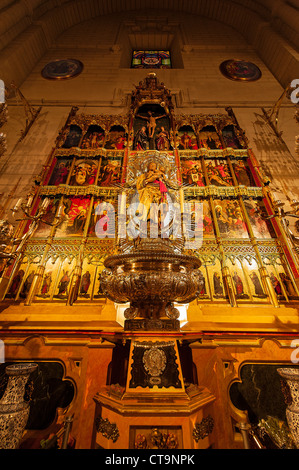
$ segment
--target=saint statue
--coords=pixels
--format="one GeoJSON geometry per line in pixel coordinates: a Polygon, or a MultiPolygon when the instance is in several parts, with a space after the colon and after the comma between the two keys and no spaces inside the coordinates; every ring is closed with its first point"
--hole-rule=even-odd
{"type": "Polygon", "coordinates": [[[134,142],[133,149],[136,150],[140,150],[142,151],[147,150],[148,142],[149,141],[145,126],[142,126],[141,128],[137,130],[134,138],[134,142]]]}
{"type": "Polygon", "coordinates": [[[137,178],[136,187],[139,197],[139,204],[136,215],[142,219],[140,220],[147,221],[151,204],[167,203],[168,186],[174,189],[178,189],[176,185],[172,183],[170,183],[165,173],[165,169],[161,165],[158,169],[157,162],[150,162],[146,172],[142,174],[137,178]]]}
{"type": "Polygon", "coordinates": [[[162,126],[156,138],[156,149],[160,151],[167,150],[169,150],[170,146],[169,135],[168,131],[162,126]]]}

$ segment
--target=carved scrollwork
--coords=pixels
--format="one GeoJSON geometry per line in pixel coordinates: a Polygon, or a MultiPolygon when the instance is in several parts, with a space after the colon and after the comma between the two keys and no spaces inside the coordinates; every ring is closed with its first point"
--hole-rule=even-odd
{"type": "Polygon", "coordinates": [[[110,423],[108,419],[109,418],[103,419],[101,416],[96,419],[95,424],[97,432],[101,433],[105,438],[110,439],[115,443],[118,439],[120,435],[119,432],[117,425],[114,423],[110,423]]]}
{"type": "Polygon", "coordinates": [[[178,309],[174,307],[173,303],[171,303],[166,306],[165,311],[168,318],[173,319],[178,319],[180,315],[180,313],[178,309]]]}
{"type": "Polygon", "coordinates": [[[138,313],[138,307],[131,305],[131,306],[126,309],[125,309],[124,313],[124,317],[128,320],[132,320],[132,319],[136,318],[136,317],[138,313]]]}
{"type": "Polygon", "coordinates": [[[202,288],[202,279],[196,269],[202,264],[197,257],[182,254],[161,240],[150,240],[144,239],[139,245],[128,252],[108,257],[104,263],[105,267],[100,276],[102,291],[111,300],[118,303],[125,303],[130,302],[130,306],[125,312],[125,318],[132,321],[138,316],[144,319],[155,321],[166,315],[176,326],[176,321],[179,317],[179,311],[173,306],[173,302],[186,303],[190,302],[198,296],[202,288]]]}
{"type": "Polygon", "coordinates": [[[163,350],[155,346],[151,348],[144,351],[143,358],[143,364],[145,369],[151,377],[157,377],[162,374],[166,367],[167,361],[165,353],[163,350]]]}
{"type": "Polygon", "coordinates": [[[196,442],[197,442],[201,439],[203,439],[209,435],[213,430],[214,426],[214,422],[213,418],[209,415],[207,417],[202,419],[201,423],[196,423],[193,432],[193,437],[196,442]]]}

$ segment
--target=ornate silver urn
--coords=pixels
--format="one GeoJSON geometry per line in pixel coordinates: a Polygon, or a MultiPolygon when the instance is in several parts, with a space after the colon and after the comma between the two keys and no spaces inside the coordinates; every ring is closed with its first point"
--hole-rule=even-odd
{"type": "Polygon", "coordinates": [[[174,307],[174,302],[184,304],[191,302],[198,296],[202,288],[202,281],[198,269],[202,263],[195,256],[184,255],[179,244],[174,244],[169,240],[144,238],[139,240],[138,244],[133,244],[130,250],[107,258],[104,263],[105,268],[101,275],[101,284],[102,292],[111,300],[117,303],[130,303],[130,307],[125,310],[125,329],[133,330],[138,329],[148,330],[152,329],[156,330],[165,329],[177,330],[180,326],[178,309],[174,307]]]}

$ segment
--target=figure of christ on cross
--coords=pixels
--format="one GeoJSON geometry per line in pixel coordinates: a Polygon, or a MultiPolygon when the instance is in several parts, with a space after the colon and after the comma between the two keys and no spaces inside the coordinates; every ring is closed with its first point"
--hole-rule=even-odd
{"type": "Polygon", "coordinates": [[[137,115],[135,116],[148,121],[147,123],[148,131],[148,135],[150,139],[153,138],[156,126],[156,121],[161,118],[166,117],[166,114],[160,116],[154,117],[152,112],[150,111],[148,111],[148,118],[147,116],[137,115]]]}

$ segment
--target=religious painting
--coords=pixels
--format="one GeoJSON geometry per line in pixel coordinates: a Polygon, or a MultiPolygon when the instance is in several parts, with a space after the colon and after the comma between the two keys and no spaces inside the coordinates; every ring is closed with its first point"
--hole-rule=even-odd
{"type": "Polygon", "coordinates": [[[6,295],[6,298],[15,298],[18,292],[24,277],[25,271],[24,269],[20,269],[17,273],[13,278],[10,286],[8,291],[6,295]]]}
{"type": "Polygon", "coordinates": [[[32,283],[34,279],[36,269],[37,268],[32,266],[28,271],[27,275],[24,277],[24,281],[22,285],[22,287],[19,293],[19,297],[23,299],[25,299],[27,296],[30,290],[32,283]]]}
{"type": "Polygon", "coordinates": [[[44,273],[43,278],[38,291],[36,295],[36,300],[43,301],[52,300],[55,290],[55,286],[59,269],[61,262],[59,259],[55,260],[49,259],[46,264],[44,273]]]}
{"type": "Polygon", "coordinates": [[[200,287],[198,299],[209,299],[210,297],[210,289],[207,271],[207,267],[203,265],[202,265],[200,269],[198,269],[199,279],[199,283],[200,287]]]}
{"type": "Polygon", "coordinates": [[[60,59],[50,62],[44,66],[41,73],[42,77],[49,80],[64,80],[74,78],[79,75],[83,71],[83,67],[84,67],[82,62],[76,59],[60,59]]]}
{"type": "Polygon", "coordinates": [[[122,150],[126,147],[127,143],[127,135],[124,128],[122,126],[114,125],[116,126],[112,126],[110,130],[104,146],[106,148],[104,149],[122,150]]]}
{"type": "Polygon", "coordinates": [[[52,272],[50,271],[51,272],[46,272],[43,278],[42,283],[40,290],[40,292],[37,296],[37,297],[41,297],[44,299],[50,298],[50,294],[49,293],[51,286],[51,285],[53,282],[52,276],[52,272]]]}
{"type": "Polygon", "coordinates": [[[60,199],[60,197],[50,198],[50,202],[46,210],[46,212],[42,219],[39,223],[38,227],[34,233],[32,238],[45,238],[49,236],[51,232],[52,228],[51,224],[55,223],[55,218],[57,210],[59,205],[60,199]]]}
{"type": "Polygon", "coordinates": [[[206,238],[214,238],[215,236],[213,221],[211,212],[209,202],[203,199],[199,198],[195,199],[192,198],[185,199],[185,203],[189,203],[189,210],[191,211],[191,215],[195,213],[195,204],[202,204],[202,213],[198,215],[198,217],[194,216],[194,220],[191,216],[191,223],[192,229],[194,225],[192,222],[196,220],[196,227],[194,227],[194,230],[197,231],[197,237],[206,238]]]}
{"type": "Polygon", "coordinates": [[[233,161],[232,162],[233,170],[239,185],[243,185],[248,187],[252,187],[256,186],[253,176],[247,163],[246,160],[242,159],[237,159],[233,161]]]}
{"type": "Polygon", "coordinates": [[[206,126],[200,130],[198,134],[199,147],[201,148],[212,149],[222,149],[223,147],[220,139],[217,133],[215,128],[212,126],[206,126]]]}
{"type": "Polygon", "coordinates": [[[97,198],[94,200],[90,220],[88,231],[88,237],[107,238],[115,238],[116,229],[115,225],[116,221],[116,215],[118,208],[117,204],[118,202],[116,197],[114,198],[97,198]]]}
{"type": "Polygon", "coordinates": [[[266,293],[259,273],[258,266],[256,260],[252,258],[253,259],[245,259],[242,261],[243,267],[244,272],[246,276],[248,287],[250,290],[252,300],[256,302],[268,302],[268,298],[266,293]]]}
{"type": "Polygon", "coordinates": [[[274,263],[268,264],[265,263],[268,274],[274,290],[279,300],[298,300],[299,296],[297,292],[296,285],[291,279],[289,275],[283,265],[280,258],[277,258],[274,263]]]}
{"type": "Polygon", "coordinates": [[[267,266],[267,269],[270,280],[276,295],[277,295],[278,299],[281,300],[285,298],[285,287],[283,283],[282,283],[278,273],[276,272],[272,266],[267,266]]]}
{"type": "Polygon", "coordinates": [[[87,218],[89,207],[90,202],[90,198],[86,197],[82,197],[78,196],[78,197],[65,198],[63,202],[64,210],[64,218],[62,222],[58,225],[56,233],[56,238],[62,238],[72,236],[82,236],[87,218]]]}
{"type": "Polygon", "coordinates": [[[281,288],[286,294],[289,300],[297,300],[299,299],[299,295],[296,289],[296,287],[295,283],[287,272],[281,268],[280,268],[278,274],[281,288]]]}
{"type": "Polygon", "coordinates": [[[101,148],[104,146],[105,138],[105,133],[102,127],[98,125],[90,125],[82,141],[81,148],[84,149],[89,149],[93,150],[94,149],[101,148]]]}
{"type": "Polygon", "coordinates": [[[52,185],[57,186],[60,184],[65,184],[69,173],[72,162],[72,161],[73,160],[69,159],[58,158],[55,165],[48,183],[46,184],[48,185],[52,185]]]}
{"type": "Polygon", "coordinates": [[[169,120],[169,117],[165,112],[164,108],[159,105],[144,105],[140,107],[135,115],[134,122],[134,131],[133,150],[142,151],[150,149],[151,150],[170,150],[169,120]]]}
{"type": "Polygon", "coordinates": [[[208,265],[207,270],[207,271],[209,278],[208,282],[211,289],[211,291],[212,295],[215,300],[225,300],[226,296],[226,294],[221,272],[221,265],[219,260],[215,259],[213,263],[208,265]]]}
{"type": "Polygon", "coordinates": [[[70,178],[69,185],[74,186],[86,186],[95,184],[97,175],[98,165],[98,160],[83,159],[81,160],[76,160],[75,164],[73,168],[72,174],[70,178]]]}
{"type": "Polygon", "coordinates": [[[208,160],[204,160],[208,178],[211,185],[218,186],[233,186],[233,180],[227,161],[218,159],[212,160],[208,160]]]}
{"type": "Polygon", "coordinates": [[[166,449],[172,450],[173,449],[182,449],[183,445],[182,430],[180,426],[155,426],[130,426],[130,442],[129,449],[164,449],[166,452],[166,449]]]}
{"type": "Polygon", "coordinates": [[[29,269],[31,270],[32,264],[30,265],[26,262],[20,265],[19,269],[13,277],[7,293],[5,298],[18,298],[19,294],[22,289],[23,285],[24,282],[27,277],[29,269]]]}
{"type": "Polygon", "coordinates": [[[262,285],[261,280],[259,276],[256,271],[252,271],[249,276],[254,287],[254,292],[253,296],[263,298],[265,297],[265,293],[263,288],[262,285]]]}
{"type": "Polygon", "coordinates": [[[255,200],[252,198],[247,198],[249,199],[244,199],[244,203],[250,222],[253,233],[256,238],[270,238],[275,237],[275,233],[271,225],[271,222],[263,219],[261,215],[266,214],[265,208],[262,202],[255,200]]]}
{"type": "Polygon", "coordinates": [[[180,150],[194,150],[198,149],[198,145],[196,136],[194,131],[192,127],[188,125],[186,125],[179,128],[177,134],[176,138],[177,144],[177,148],[180,150]]]}
{"type": "Polygon", "coordinates": [[[82,130],[79,126],[75,125],[71,125],[69,131],[69,132],[62,147],[63,148],[67,148],[78,147],[80,143],[82,134],[82,130]]]}
{"type": "Polygon", "coordinates": [[[99,173],[98,182],[98,186],[105,187],[109,187],[121,184],[122,168],[122,157],[103,157],[99,173]]]}
{"type": "Polygon", "coordinates": [[[96,268],[96,266],[92,265],[86,260],[84,260],[82,267],[82,273],[80,281],[78,293],[78,297],[77,302],[87,300],[92,298],[93,289],[95,280],[96,268]]]}
{"type": "Polygon", "coordinates": [[[239,140],[236,135],[234,128],[234,126],[230,125],[225,127],[222,130],[222,137],[226,148],[240,149],[242,146],[239,141],[239,140]]]}
{"type": "Polygon", "coordinates": [[[84,271],[81,277],[78,295],[78,298],[85,298],[89,299],[90,298],[90,294],[89,292],[91,285],[91,274],[89,270],[85,270],[87,271],[84,271]]]}
{"type": "Polygon", "coordinates": [[[237,300],[240,301],[244,300],[245,301],[250,299],[250,291],[249,287],[247,283],[248,282],[243,269],[242,263],[238,259],[234,259],[234,261],[227,261],[227,266],[229,269],[232,281],[234,292],[237,300]]]}
{"type": "Polygon", "coordinates": [[[245,293],[244,288],[244,281],[243,276],[240,276],[241,273],[240,270],[233,270],[232,275],[232,279],[235,290],[235,293],[236,297],[238,300],[243,299],[247,299],[249,298],[248,294],[245,293]]]}
{"type": "Polygon", "coordinates": [[[215,237],[214,225],[212,215],[210,208],[209,202],[205,200],[202,200],[203,208],[203,217],[202,221],[203,237],[206,238],[211,238],[215,237]]]}
{"type": "Polygon", "coordinates": [[[222,74],[227,78],[231,80],[238,81],[255,81],[261,78],[262,73],[258,66],[252,62],[241,60],[237,60],[231,59],[222,62],[219,67],[222,74]]]}
{"type": "Polygon", "coordinates": [[[221,272],[214,272],[213,275],[213,281],[214,297],[224,297],[225,295],[224,287],[222,277],[220,273],[221,272]]]}
{"type": "Polygon", "coordinates": [[[181,158],[181,174],[183,185],[190,186],[196,186],[205,187],[205,180],[200,159],[195,158],[191,159],[181,158]]]}
{"type": "Polygon", "coordinates": [[[104,267],[102,264],[101,266],[97,266],[95,274],[95,279],[93,295],[93,299],[102,299],[106,298],[104,294],[103,293],[101,283],[101,273],[104,267]]]}
{"type": "Polygon", "coordinates": [[[74,259],[71,263],[67,260],[65,260],[62,264],[57,278],[55,288],[55,292],[53,297],[54,299],[67,300],[69,294],[70,284],[73,272],[75,265],[75,261],[74,259]]]}
{"type": "Polygon", "coordinates": [[[158,69],[171,68],[171,62],[170,51],[154,51],[148,50],[146,51],[134,50],[132,56],[132,63],[131,68],[141,68],[145,69],[150,68],[158,69]]]}
{"type": "Polygon", "coordinates": [[[221,237],[226,238],[248,238],[248,234],[247,229],[242,213],[239,203],[235,200],[219,200],[214,200],[214,205],[217,222],[221,237]]]}

